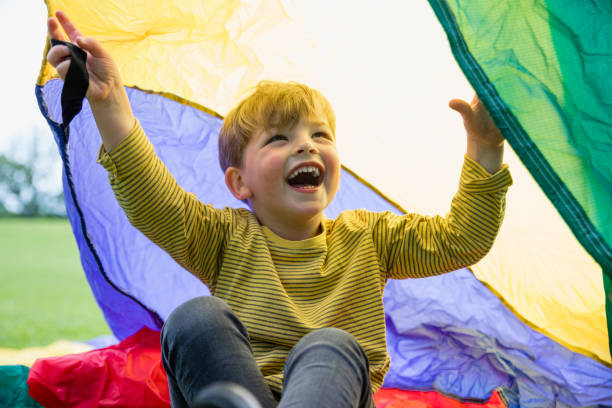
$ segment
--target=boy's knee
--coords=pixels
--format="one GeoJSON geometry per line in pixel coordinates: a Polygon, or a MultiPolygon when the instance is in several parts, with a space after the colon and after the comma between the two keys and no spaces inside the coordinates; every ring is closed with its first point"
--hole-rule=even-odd
{"type": "Polygon", "coordinates": [[[360,361],[367,365],[368,361],[366,353],[357,340],[352,334],[343,330],[335,328],[323,328],[311,332],[303,337],[296,345],[290,354],[294,357],[301,355],[313,353],[316,355],[330,355],[344,356],[355,362],[360,361]]]}
{"type": "Polygon", "coordinates": [[[307,367],[311,366],[308,362],[317,362],[316,366],[323,367],[328,367],[331,371],[338,370],[347,370],[353,373],[357,373],[363,381],[364,384],[368,383],[369,369],[369,364],[367,355],[355,337],[351,334],[343,330],[335,328],[323,328],[311,332],[303,337],[290,352],[285,363],[285,376],[289,375],[298,367],[307,367]]]}
{"type": "Polygon", "coordinates": [[[228,323],[228,317],[232,312],[228,305],[221,299],[211,296],[203,296],[194,298],[178,306],[169,316],[163,326],[161,334],[161,338],[162,344],[166,343],[170,337],[174,338],[186,334],[191,336],[195,334],[205,332],[228,323]]]}
{"type": "Polygon", "coordinates": [[[322,328],[309,333],[300,341],[306,344],[317,344],[322,343],[340,346],[355,346],[360,347],[357,339],[350,333],[338,328],[322,328]]]}

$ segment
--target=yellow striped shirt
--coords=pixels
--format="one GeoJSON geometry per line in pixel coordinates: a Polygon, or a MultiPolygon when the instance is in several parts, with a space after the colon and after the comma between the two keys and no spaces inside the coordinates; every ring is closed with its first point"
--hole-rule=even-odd
{"type": "Polygon", "coordinates": [[[337,327],[353,333],[368,355],[373,391],[379,390],[389,366],[385,335],[385,324],[382,297],[386,280],[425,277],[457,269],[475,263],[487,253],[502,222],[507,188],[512,182],[506,166],[492,177],[478,164],[466,157],[461,175],[459,190],[452,202],[450,213],[445,217],[429,217],[412,214],[400,216],[387,212],[376,213],[364,210],[345,211],[336,220],[324,220],[321,234],[303,241],[285,240],[260,224],[253,213],[245,209],[217,209],[202,203],[181,188],[155,154],[141,127],[137,124],[126,139],[109,153],[100,152],[99,161],[109,172],[109,177],[116,196],[132,224],[171,255],[176,261],[204,282],[214,295],[225,300],[247,328],[257,363],[272,389],[281,392],[284,360],[297,341],[312,330],[325,327],[337,327]]]}

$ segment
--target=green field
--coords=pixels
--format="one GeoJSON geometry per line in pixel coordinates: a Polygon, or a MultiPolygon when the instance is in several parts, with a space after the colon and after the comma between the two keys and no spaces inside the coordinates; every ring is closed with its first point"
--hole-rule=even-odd
{"type": "Polygon", "coordinates": [[[0,218],[0,342],[0,347],[22,348],[32,346],[43,346],[59,339],[84,340],[110,333],[88,285],[80,264],[78,250],[67,219],[34,219],[18,218],[8,219],[0,218]]]}

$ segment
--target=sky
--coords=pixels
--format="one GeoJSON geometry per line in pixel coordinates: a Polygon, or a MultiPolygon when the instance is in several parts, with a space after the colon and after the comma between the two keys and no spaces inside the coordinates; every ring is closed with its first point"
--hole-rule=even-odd
{"type": "Polygon", "coordinates": [[[2,46],[4,55],[13,57],[3,58],[4,62],[0,66],[0,77],[7,79],[3,84],[4,94],[11,96],[2,98],[0,113],[0,118],[3,124],[2,134],[0,138],[0,152],[6,152],[12,142],[18,141],[24,135],[29,135],[34,129],[48,131],[47,126],[38,108],[34,94],[35,84],[42,59],[46,34],[46,6],[42,0],[33,0],[17,1],[1,0],[0,5],[0,31],[4,40],[2,46]]]}
{"type": "Polygon", "coordinates": [[[4,78],[3,85],[4,98],[0,98],[0,120],[3,125],[0,135],[0,153],[22,162],[35,143],[41,159],[38,163],[39,176],[38,185],[40,190],[54,194],[61,192],[61,163],[50,131],[38,107],[35,96],[35,85],[43,56],[46,36],[46,4],[41,0],[26,0],[22,1],[0,0],[0,34],[4,41],[2,47],[5,58],[0,66],[0,78],[4,78]]]}

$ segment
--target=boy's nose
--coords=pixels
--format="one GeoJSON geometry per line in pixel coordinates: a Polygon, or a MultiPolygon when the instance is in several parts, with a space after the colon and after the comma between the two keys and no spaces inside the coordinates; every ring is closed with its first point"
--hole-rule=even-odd
{"type": "Polygon", "coordinates": [[[299,145],[296,151],[296,154],[300,154],[308,152],[308,153],[315,154],[318,152],[316,148],[313,143],[309,140],[304,142],[299,145]]]}

